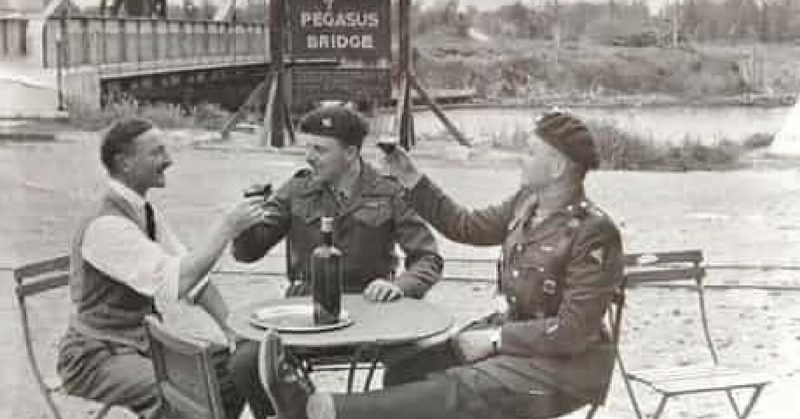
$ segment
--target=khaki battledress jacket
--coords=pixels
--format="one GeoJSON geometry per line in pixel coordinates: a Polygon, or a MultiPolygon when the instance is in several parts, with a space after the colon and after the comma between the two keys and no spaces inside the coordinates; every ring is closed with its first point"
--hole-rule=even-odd
{"type": "Polygon", "coordinates": [[[344,201],[335,195],[334,191],[314,179],[310,170],[300,170],[269,198],[267,205],[279,215],[267,222],[255,225],[235,239],[233,243],[233,255],[236,260],[246,262],[256,261],[284,237],[288,240],[288,273],[293,285],[287,292],[288,296],[308,293],[307,262],[314,248],[322,243],[319,220],[324,216],[334,216],[334,243],[344,254],[345,292],[357,293],[363,291],[367,284],[376,278],[391,279],[395,268],[394,246],[398,244],[405,254],[405,271],[393,279],[407,297],[421,298],[441,277],[443,263],[432,232],[420,217],[402,198],[403,189],[395,179],[378,174],[371,166],[362,162],[362,169],[352,197],[344,201]]]}
{"type": "Polygon", "coordinates": [[[469,210],[457,204],[427,178],[423,177],[407,195],[408,200],[418,213],[450,240],[475,245],[502,245],[502,257],[498,267],[499,285],[509,305],[502,324],[499,354],[492,359],[474,365],[512,389],[524,391],[530,380],[551,385],[559,390],[585,400],[604,401],[614,364],[613,346],[603,325],[604,315],[623,276],[623,253],[619,232],[609,217],[582,195],[576,196],[562,209],[542,219],[536,217],[536,198],[519,191],[501,204],[478,210],[469,210]]]}

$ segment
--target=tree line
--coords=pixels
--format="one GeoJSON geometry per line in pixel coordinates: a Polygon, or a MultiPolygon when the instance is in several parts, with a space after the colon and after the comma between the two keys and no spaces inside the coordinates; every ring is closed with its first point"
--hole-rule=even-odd
{"type": "Polygon", "coordinates": [[[626,40],[633,42],[637,39],[646,44],[659,44],[667,42],[674,37],[682,41],[709,42],[783,42],[800,40],[800,2],[793,0],[670,0],[668,5],[656,11],[649,9],[644,0],[609,0],[605,2],[576,2],[566,3],[555,0],[521,1],[489,11],[479,11],[473,7],[462,7],[457,0],[450,0],[424,9],[415,3],[412,7],[412,22],[417,34],[444,29],[465,36],[469,28],[475,28],[490,36],[542,39],[553,39],[556,35],[565,40],[587,40],[608,43],[626,40]]]}

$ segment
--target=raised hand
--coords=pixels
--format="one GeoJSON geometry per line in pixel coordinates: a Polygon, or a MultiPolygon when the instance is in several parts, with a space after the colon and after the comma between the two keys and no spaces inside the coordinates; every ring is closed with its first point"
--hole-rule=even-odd
{"type": "Polygon", "coordinates": [[[386,171],[393,176],[405,187],[410,189],[414,187],[422,176],[407,153],[400,147],[395,147],[391,152],[385,153],[383,161],[386,171]]]}
{"type": "Polygon", "coordinates": [[[263,196],[253,196],[255,197],[246,198],[238,202],[228,210],[224,217],[225,222],[233,235],[235,236],[254,225],[263,221],[265,217],[264,200],[263,196]]]}

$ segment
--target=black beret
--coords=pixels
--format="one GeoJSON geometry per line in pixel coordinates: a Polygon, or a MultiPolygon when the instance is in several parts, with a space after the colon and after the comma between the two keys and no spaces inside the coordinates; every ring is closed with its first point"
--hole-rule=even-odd
{"type": "Polygon", "coordinates": [[[586,170],[595,169],[599,166],[599,158],[591,132],[581,120],[571,114],[559,111],[555,111],[544,114],[537,120],[535,133],[544,141],[557,149],[573,161],[583,166],[586,170]]]}
{"type": "Polygon", "coordinates": [[[363,145],[363,141],[369,130],[368,124],[365,118],[359,113],[346,107],[339,105],[321,107],[311,111],[302,117],[299,123],[298,127],[300,131],[309,134],[336,138],[346,146],[353,145],[359,148],[363,145]]]}

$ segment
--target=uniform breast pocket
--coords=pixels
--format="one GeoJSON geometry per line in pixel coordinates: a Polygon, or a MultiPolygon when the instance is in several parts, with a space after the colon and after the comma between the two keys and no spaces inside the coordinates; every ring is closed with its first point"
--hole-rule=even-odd
{"type": "Polygon", "coordinates": [[[358,222],[372,228],[378,228],[387,224],[391,218],[391,209],[388,202],[376,201],[374,202],[367,202],[354,211],[353,216],[358,222]]]}
{"type": "Polygon", "coordinates": [[[556,282],[558,278],[563,272],[564,262],[567,249],[556,242],[556,244],[548,242],[539,242],[522,245],[517,257],[517,266],[524,269],[527,279],[536,279],[541,285],[541,292],[545,295],[555,295],[557,292],[556,282]]]}
{"type": "Polygon", "coordinates": [[[297,200],[299,201],[292,202],[291,211],[292,222],[301,225],[315,225],[321,217],[323,212],[319,205],[305,200],[297,200]]]}
{"type": "Polygon", "coordinates": [[[534,242],[524,245],[518,257],[521,264],[532,267],[544,273],[553,274],[557,274],[561,271],[568,253],[568,242],[564,241],[556,240],[555,241],[539,242],[534,242]]]}

